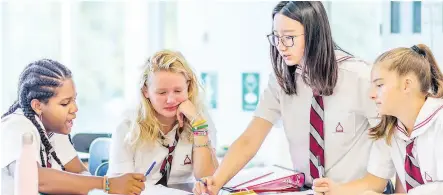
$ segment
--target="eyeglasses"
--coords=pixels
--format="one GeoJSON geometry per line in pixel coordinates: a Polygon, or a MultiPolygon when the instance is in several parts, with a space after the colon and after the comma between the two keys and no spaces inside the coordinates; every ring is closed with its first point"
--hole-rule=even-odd
{"type": "Polygon", "coordinates": [[[294,38],[296,38],[305,34],[302,34],[294,36],[280,36],[282,37],[272,34],[268,34],[270,35],[267,35],[268,40],[270,44],[277,47],[281,41],[285,47],[290,47],[294,46],[294,38]]]}

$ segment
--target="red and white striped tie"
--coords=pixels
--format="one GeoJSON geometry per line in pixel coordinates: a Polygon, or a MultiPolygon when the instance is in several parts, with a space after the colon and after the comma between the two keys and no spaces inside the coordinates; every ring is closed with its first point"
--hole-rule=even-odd
{"type": "Polygon", "coordinates": [[[324,152],[325,147],[324,136],[324,123],[323,125],[324,109],[323,98],[319,95],[313,95],[310,113],[310,125],[311,123],[310,132],[310,143],[309,141],[310,149],[310,173],[313,180],[325,175],[324,170],[325,163],[324,152]],[[318,167],[321,166],[321,169],[318,167]]]}
{"type": "Polygon", "coordinates": [[[421,173],[418,161],[417,161],[413,155],[413,149],[415,141],[415,137],[414,139],[407,141],[406,151],[405,164],[405,175],[406,185],[407,191],[408,191],[413,188],[418,186],[424,184],[424,182],[421,173]]]}

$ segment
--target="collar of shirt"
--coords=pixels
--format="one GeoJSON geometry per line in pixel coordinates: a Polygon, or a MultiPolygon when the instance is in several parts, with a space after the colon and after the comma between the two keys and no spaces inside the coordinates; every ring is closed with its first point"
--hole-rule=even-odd
{"type": "MultiPolygon", "coordinates": [[[[336,61],[340,62],[339,63],[346,60],[351,57],[352,56],[350,56],[344,52],[340,50],[336,50],[334,51],[336,56],[336,61]]],[[[296,74],[302,75],[303,71],[302,68],[304,67],[301,65],[296,65],[296,71],[295,69],[296,74]]]]}
{"type": "Polygon", "coordinates": [[[422,134],[428,130],[431,127],[433,122],[437,117],[434,117],[442,110],[443,106],[443,99],[440,99],[428,97],[425,102],[420,111],[415,121],[414,128],[412,132],[410,137],[407,136],[407,131],[405,127],[402,122],[398,120],[396,127],[395,135],[400,138],[407,141],[408,140],[412,139],[422,134]]]}
{"type": "Polygon", "coordinates": [[[164,139],[162,144],[167,145],[172,145],[175,140],[175,135],[177,130],[178,130],[179,125],[178,123],[174,125],[171,131],[169,131],[166,135],[162,132],[164,131],[160,131],[161,136],[165,138],[166,139],[164,139]]]}

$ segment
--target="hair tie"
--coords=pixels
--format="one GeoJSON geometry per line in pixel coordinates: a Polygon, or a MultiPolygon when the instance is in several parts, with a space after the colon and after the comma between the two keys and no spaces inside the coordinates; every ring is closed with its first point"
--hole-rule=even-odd
{"type": "Polygon", "coordinates": [[[415,45],[411,47],[411,49],[424,57],[426,57],[426,55],[425,51],[419,48],[419,47],[415,45]]]}

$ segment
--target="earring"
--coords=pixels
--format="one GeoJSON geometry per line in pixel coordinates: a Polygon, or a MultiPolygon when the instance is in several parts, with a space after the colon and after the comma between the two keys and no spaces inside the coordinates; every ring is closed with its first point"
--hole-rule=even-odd
{"type": "Polygon", "coordinates": [[[42,119],[42,112],[39,116],[40,121],[43,122],[42,119]]]}

